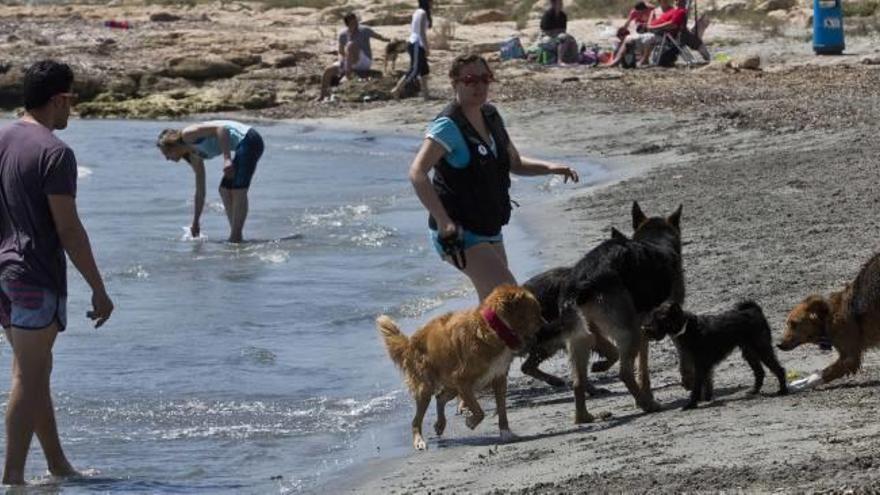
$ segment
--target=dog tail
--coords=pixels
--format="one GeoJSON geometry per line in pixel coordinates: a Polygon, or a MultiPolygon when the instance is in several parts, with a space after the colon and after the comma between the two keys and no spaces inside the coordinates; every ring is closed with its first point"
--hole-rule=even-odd
{"type": "Polygon", "coordinates": [[[402,333],[397,325],[391,318],[386,315],[382,315],[377,318],[376,323],[379,332],[384,341],[387,350],[391,359],[400,369],[405,371],[407,358],[410,353],[410,343],[408,337],[402,333]]]}
{"type": "Polygon", "coordinates": [[[752,309],[756,309],[759,313],[763,315],[762,307],[753,300],[746,300],[738,303],[735,309],[738,311],[742,311],[752,309]]]}

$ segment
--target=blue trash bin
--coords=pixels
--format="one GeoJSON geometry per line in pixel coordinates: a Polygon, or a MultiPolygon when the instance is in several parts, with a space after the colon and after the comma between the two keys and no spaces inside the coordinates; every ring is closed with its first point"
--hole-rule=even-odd
{"type": "Polygon", "coordinates": [[[813,48],[815,53],[820,54],[841,54],[845,48],[843,22],[842,0],[814,0],[813,31],[813,48]]]}

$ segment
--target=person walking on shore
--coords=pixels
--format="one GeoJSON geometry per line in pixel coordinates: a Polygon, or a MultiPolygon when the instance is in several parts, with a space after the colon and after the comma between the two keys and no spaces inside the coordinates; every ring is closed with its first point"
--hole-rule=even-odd
{"type": "Polygon", "coordinates": [[[495,107],[487,103],[489,85],[494,81],[493,73],[485,59],[477,55],[461,55],[453,61],[449,74],[455,98],[429,126],[424,141],[409,169],[409,177],[418,197],[430,214],[429,225],[431,236],[436,250],[470,279],[481,301],[499,284],[517,284],[509,269],[501,229],[508,223],[511,211],[511,202],[509,197],[510,173],[526,176],[556,174],[574,182],[578,181],[578,173],[568,166],[522,157],[507,134],[502,118],[495,107]],[[433,169],[433,180],[428,175],[433,169]]]}
{"type": "Polygon", "coordinates": [[[60,443],[50,391],[50,378],[52,370],[52,350],[57,334],[65,330],[67,288],[65,251],[91,288],[93,309],[86,314],[100,328],[112,314],[113,307],[94,259],[88,236],[78,216],[76,206],[77,166],[73,151],[52,132],[66,128],[75,94],[71,92],[74,76],[69,66],[51,60],[34,63],[24,74],[25,114],[18,120],[0,129],[0,290],[0,321],[13,352],[12,383],[6,410],[6,452],[3,483],[13,485],[24,484],[25,463],[32,438],[35,432],[45,455],[50,473],[56,476],[73,476],[78,474],[65,456],[60,443]]]}
{"type": "Polygon", "coordinates": [[[404,88],[415,81],[419,81],[422,97],[429,99],[428,80],[430,72],[427,58],[429,54],[429,46],[427,30],[432,27],[431,0],[418,0],[418,7],[412,16],[410,37],[408,41],[407,48],[410,58],[410,69],[399,81],[392,91],[392,95],[396,98],[403,96],[404,88]]]}
{"type": "Polygon", "coordinates": [[[264,150],[264,144],[261,136],[256,130],[246,124],[229,120],[221,120],[190,125],[181,130],[165,129],[160,133],[157,144],[166,159],[177,162],[184,158],[194,171],[196,180],[193,221],[190,230],[193,237],[200,236],[200,220],[205,202],[206,181],[204,161],[222,155],[224,159],[223,178],[220,184],[219,191],[230,227],[229,242],[238,243],[243,242],[243,229],[248,212],[248,192],[257,164],[264,150]]]}

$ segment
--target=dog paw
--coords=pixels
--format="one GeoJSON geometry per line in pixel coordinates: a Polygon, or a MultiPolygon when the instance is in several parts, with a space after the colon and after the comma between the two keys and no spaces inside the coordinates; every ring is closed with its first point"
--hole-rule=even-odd
{"type": "Polygon", "coordinates": [[[662,410],[662,406],[654,400],[650,400],[652,401],[640,404],[641,409],[645,412],[650,413],[657,412],[662,410]]]}
{"type": "Polygon", "coordinates": [[[560,378],[556,377],[549,377],[546,382],[551,386],[557,388],[564,388],[568,387],[568,383],[564,380],[560,378]]]}
{"type": "Polygon", "coordinates": [[[590,389],[586,392],[592,397],[597,397],[609,395],[611,394],[610,390],[609,390],[605,388],[598,387],[594,387],[590,389]]]}
{"type": "Polygon", "coordinates": [[[599,373],[604,372],[611,368],[615,363],[617,361],[604,360],[594,362],[591,367],[591,372],[595,373],[599,373]]]}
{"type": "Polygon", "coordinates": [[[685,406],[682,407],[682,411],[697,409],[697,403],[688,402],[685,406]]]}
{"type": "Polygon", "coordinates": [[[472,430],[476,428],[482,421],[485,415],[481,414],[471,414],[466,420],[466,426],[472,430]]]}
{"type": "Polygon", "coordinates": [[[575,418],[575,424],[585,424],[594,422],[595,418],[589,412],[584,411],[583,413],[576,413],[575,418]]]}
{"type": "Polygon", "coordinates": [[[508,429],[501,429],[500,432],[500,437],[502,442],[511,442],[515,441],[519,439],[519,437],[513,433],[508,429]]]}
{"type": "Polygon", "coordinates": [[[434,430],[437,436],[442,436],[442,435],[445,430],[446,425],[446,421],[437,420],[434,424],[434,430]]]}
{"type": "Polygon", "coordinates": [[[414,449],[417,450],[421,451],[423,450],[427,450],[427,444],[423,437],[422,438],[420,434],[414,438],[413,443],[414,449]]]}

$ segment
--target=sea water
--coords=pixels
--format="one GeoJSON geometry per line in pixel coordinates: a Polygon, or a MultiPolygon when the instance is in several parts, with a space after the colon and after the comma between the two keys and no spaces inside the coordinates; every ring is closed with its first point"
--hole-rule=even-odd
{"type": "MultiPolygon", "coordinates": [[[[222,160],[207,161],[208,200],[202,220],[203,238],[193,240],[184,229],[191,223],[195,178],[188,164],[166,161],[154,144],[161,129],[185,123],[76,120],[57,134],[75,149],[79,164],[77,204],[116,309],[107,325],[96,331],[85,317],[91,292],[70,265],[69,327],[56,341],[53,392],[62,442],[71,461],[87,476],[59,484],[45,476],[46,466],[35,438],[28,461],[27,478],[54,492],[292,493],[314,491],[343,470],[371,458],[409,453],[411,402],[378,337],[373,321],[379,313],[391,315],[409,333],[430,317],[447,310],[473,305],[477,299],[467,280],[439,258],[428,242],[426,215],[406,176],[421,137],[332,130],[297,124],[256,124],[267,145],[252,182],[244,245],[227,244],[228,224],[216,189],[221,177],[222,160]]],[[[517,210],[505,234],[513,271],[521,280],[545,267],[535,255],[537,242],[517,221],[517,210]]],[[[515,178],[511,195],[527,208],[540,208],[543,201],[574,189],[556,177],[515,178]]],[[[606,176],[603,169],[569,157],[582,176],[581,188],[606,176]]],[[[9,370],[11,352],[5,341],[0,348],[0,369],[9,370]]],[[[0,375],[0,398],[8,398],[9,374],[0,375]]]]}

